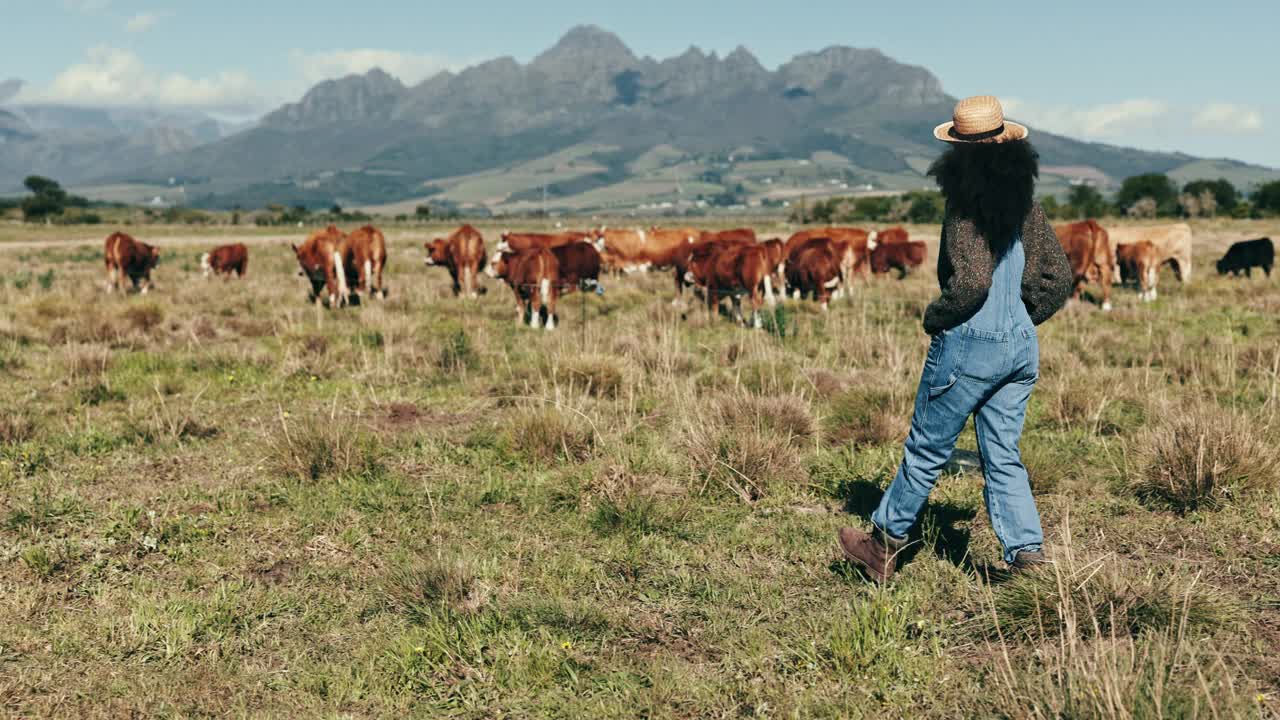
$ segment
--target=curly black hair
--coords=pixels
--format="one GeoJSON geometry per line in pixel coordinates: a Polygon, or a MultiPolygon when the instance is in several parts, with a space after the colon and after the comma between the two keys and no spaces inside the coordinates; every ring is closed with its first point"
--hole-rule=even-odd
{"type": "Polygon", "coordinates": [[[1002,143],[974,143],[954,144],[930,166],[928,174],[935,178],[947,203],[947,214],[973,221],[996,257],[1001,256],[1011,243],[1033,207],[1035,182],[1039,172],[1039,154],[1028,141],[1019,140],[1002,143]]]}

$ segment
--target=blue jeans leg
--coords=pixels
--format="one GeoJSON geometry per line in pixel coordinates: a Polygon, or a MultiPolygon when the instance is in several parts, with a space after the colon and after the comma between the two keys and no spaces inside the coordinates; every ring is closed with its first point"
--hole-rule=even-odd
{"type": "Polygon", "coordinates": [[[1038,512],[1031,492],[1027,470],[1021,461],[1019,443],[1023,429],[1027,404],[1035,383],[1034,378],[1004,383],[976,411],[975,424],[985,480],[984,497],[993,529],[1003,548],[1005,561],[1011,563],[1019,550],[1039,550],[1043,543],[1043,533],[1038,512]]]}
{"type": "Polygon", "coordinates": [[[910,433],[906,443],[904,457],[897,474],[872,517],[872,523],[893,538],[905,538],[915,523],[929,495],[950,458],[958,438],[974,408],[981,402],[985,384],[965,377],[953,378],[948,386],[930,388],[930,373],[927,369],[919,390],[910,433]]]}

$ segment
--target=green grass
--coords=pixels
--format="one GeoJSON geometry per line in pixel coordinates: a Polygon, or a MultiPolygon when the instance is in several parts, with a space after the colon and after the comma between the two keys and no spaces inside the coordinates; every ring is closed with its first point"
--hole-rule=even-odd
{"type": "MultiPolygon", "coordinates": [[[[1273,461],[1280,407],[1280,284],[1199,276],[1185,288],[1166,278],[1154,305],[1117,289],[1113,314],[1076,305],[1042,329],[1042,380],[1032,400],[1023,447],[1056,565],[1041,575],[1007,579],[983,506],[981,474],[955,465],[937,486],[895,583],[876,589],[836,558],[835,529],[865,520],[895,472],[927,343],[917,320],[936,290],[932,271],[864,286],[826,312],[790,300],[771,317],[774,332],[745,330],[696,306],[671,307],[669,276],[610,278],[603,297],[567,297],[555,333],[515,327],[510,292],[494,284],[479,302],[452,299],[445,273],[421,267],[421,240],[440,226],[391,231],[390,300],[332,313],[311,307],[282,232],[241,229],[254,255],[246,281],[205,281],[181,261],[237,229],[133,228],[172,252],[148,297],[103,294],[98,242],[71,228],[31,228],[29,239],[10,226],[0,239],[44,243],[0,252],[0,277],[29,279],[0,285],[0,707],[13,716],[522,717],[1231,717],[1276,715],[1280,680],[1280,519],[1273,461]]],[[[1199,271],[1234,239],[1278,233],[1275,226],[1217,221],[1197,225],[1199,271]]],[[[959,448],[977,451],[971,430],[959,448]]],[[[937,228],[912,229],[933,242],[937,228]]]]}

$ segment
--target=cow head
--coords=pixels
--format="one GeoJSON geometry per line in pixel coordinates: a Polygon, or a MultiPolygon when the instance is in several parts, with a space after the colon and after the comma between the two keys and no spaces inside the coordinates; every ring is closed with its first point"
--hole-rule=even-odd
{"type": "Polygon", "coordinates": [[[508,254],[498,251],[491,258],[485,269],[486,274],[495,279],[506,278],[508,270],[508,254]]]}
{"type": "Polygon", "coordinates": [[[145,270],[148,272],[153,269],[158,265],[160,258],[160,251],[155,247],[147,247],[148,253],[144,263],[145,270]]]}
{"type": "Polygon", "coordinates": [[[310,246],[306,244],[302,247],[290,244],[298,260],[300,268],[299,275],[305,277],[310,281],[312,288],[312,298],[319,297],[325,286],[327,278],[324,264],[307,251],[310,246]]]}
{"type": "Polygon", "coordinates": [[[1216,266],[1217,271],[1219,275],[1223,275],[1227,273],[1229,269],[1225,257],[1217,261],[1216,266]]]}
{"type": "Polygon", "coordinates": [[[425,261],[425,265],[443,265],[447,263],[448,259],[447,238],[436,238],[432,241],[424,244],[427,254],[425,261]]]}

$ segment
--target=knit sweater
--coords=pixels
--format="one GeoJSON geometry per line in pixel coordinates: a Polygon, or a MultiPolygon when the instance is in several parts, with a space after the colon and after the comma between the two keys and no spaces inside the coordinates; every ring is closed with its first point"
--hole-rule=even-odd
{"type": "MultiPolygon", "coordinates": [[[[984,304],[991,286],[995,260],[987,242],[972,221],[948,215],[943,226],[937,272],[942,295],[929,305],[924,316],[924,330],[933,335],[968,321],[984,304]]],[[[1026,256],[1026,265],[1022,280],[1021,297],[1033,322],[1039,326],[1064,306],[1072,291],[1073,281],[1072,271],[1064,251],[1042,208],[1036,202],[1023,224],[1022,239],[1026,256]]]]}

